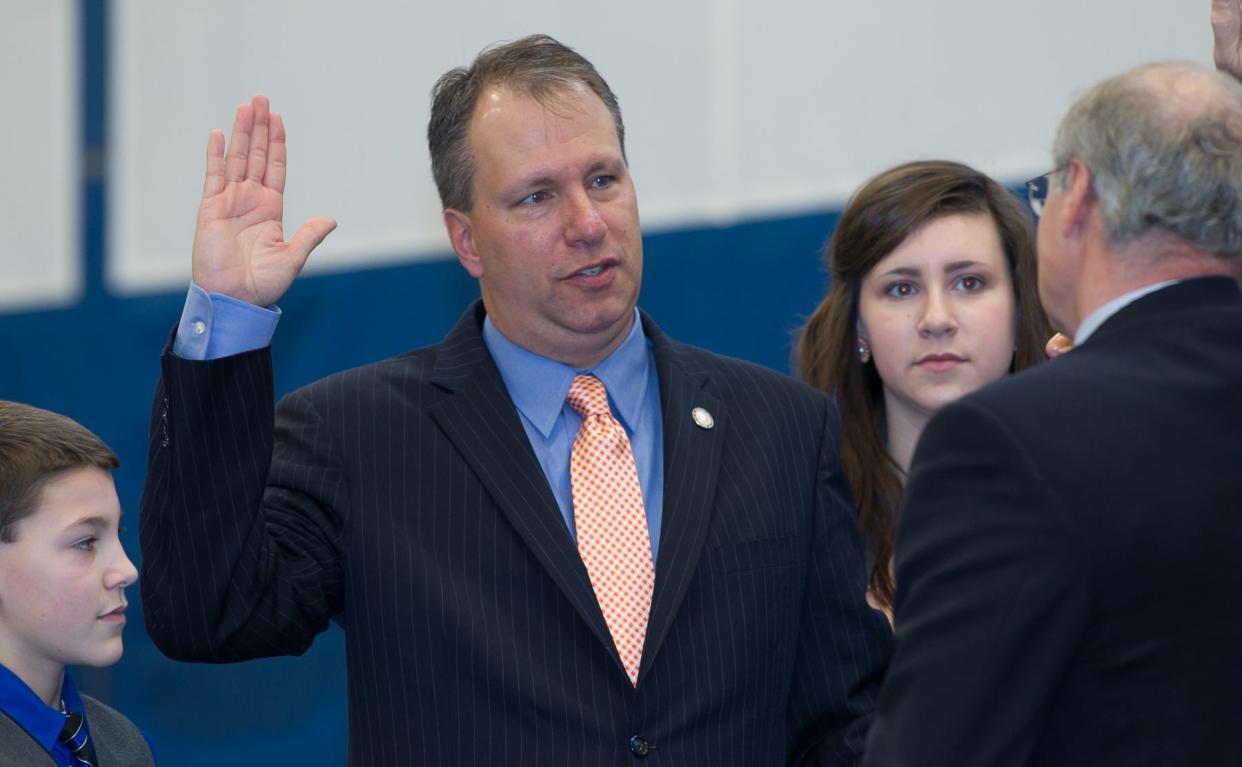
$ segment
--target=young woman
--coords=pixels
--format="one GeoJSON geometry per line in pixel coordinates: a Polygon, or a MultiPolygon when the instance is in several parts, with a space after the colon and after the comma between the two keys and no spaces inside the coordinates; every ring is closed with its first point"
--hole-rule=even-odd
{"type": "Polygon", "coordinates": [[[1030,215],[1022,204],[992,179],[960,163],[926,160],[894,167],[869,181],[852,197],[824,251],[832,286],[803,329],[798,351],[798,372],[805,381],[836,396],[842,419],[842,461],[857,500],[860,526],[872,557],[869,593],[873,605],[891,614],[895,590],[892,566],[896,525],[905,480],[916,441],[933,413],[943,405],[1007,374],[1041,361],[1050,331],[1037,297],[1033,230],[1030,215]]]}

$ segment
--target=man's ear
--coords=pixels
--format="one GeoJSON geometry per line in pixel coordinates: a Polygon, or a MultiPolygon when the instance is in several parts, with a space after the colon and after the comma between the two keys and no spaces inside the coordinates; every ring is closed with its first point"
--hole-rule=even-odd
{"type": "Polygon", "coordinates": [[[1098,210],[1098,199],[1091,184],[1091,171],[1079,158],[1071,158],[1066,170],[1065,191],[1061,200],[1063,206],[1062,227],[1062,236],[1076,238],[1085,236],[1092,215],[1098,210]]]}
{"type": "Polygon", "coordinates": [[[484,272],[483,263],[476,250],[472,232],[472,224],[469,214],[455,209],[449,208],[444,210],[444,221],[451,244],[460,263],[470,276],[476,279],[481,278],[484,272]]]}

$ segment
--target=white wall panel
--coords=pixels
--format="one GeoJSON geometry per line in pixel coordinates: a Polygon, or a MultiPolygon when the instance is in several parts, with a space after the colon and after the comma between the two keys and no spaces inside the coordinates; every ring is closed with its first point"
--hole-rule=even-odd
{"type": "Polygon", "coordinates": [[[573,45],[596,63],[622,99],[645,226],[650,230],[837,206],[867,176],[898,161],[935,155],[966,160],[1012,183],[1045,170],[1053,127],[1068,103],[1090,83],[1144,61],[1161,58],[1210,59],[1207,3],[1051,0],[1038,4],[991,0],[805,2],[801,0],[695,0],[601,4],[578,1],[411,3],[398,0],[215,0],[209,4],[114,0],[109,282],[125,293],[185,284],[207,132],[212,126],[228,130],[234,106],[258,91],[268,93],[289,125],[291,170],[285,220],[292,226],[314,213],[335,216],[341,227],[313,257],[311,269],[344,269],[448,253],[424,142],[429,90],[437,76],[492,42],[543,30],[573,45]]]}
{"type": "Polygon", "coordinates": [[[82,290],[80,255],[79,157],[77,3],[70,0],[8,0],[0,5],[0,136],[0,168],[4,168],[0,189],[0,312],[65,305],[76,301],[82,290]]]}

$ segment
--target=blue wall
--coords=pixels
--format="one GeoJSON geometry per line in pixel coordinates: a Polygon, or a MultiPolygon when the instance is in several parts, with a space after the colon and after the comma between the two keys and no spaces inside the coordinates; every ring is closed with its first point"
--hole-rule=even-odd
{"type": "MultiPolygon", "coordinates": [[[[246,765],[298,757],[307,765],[343,765],[345,749],[344,636],[336,627],[319,638],[307,655],[224,666],[175,663],[162,657],[144,634],[135,603],[123,660],[111,670],[79,670],[76,677],[86,690],[114,703],[155,738],[163,764],[190,767],[216,765],[227,759],[246,765]]],[[[102,189],[88,186],[89,208],[84,259],[89,289],[80,304],[67,309],[0,316],[0,398],[19,400],[67,414],[100,434],[123,458],[115,478],[129,528],[122,536],[128,551],[137,559],[137,512],[144,472],[147,424],[161,350],[182,306],[184,293],[125,299],[109,295],[102,287],[102,189]]],[[[716,228],[665,233],[645,238],[645,278],[640,304],[675,338],[787,371],[794,331],[823,294],[826,283],[818,251],[835,218],[827,213],[716,228]]],[[[278,395],[336,370],[365,363],[439,340],[479,291],[455,261],[445,260],[343,274],[300,278],[281,303],[285,314],[273,345],[278,395]]]]}

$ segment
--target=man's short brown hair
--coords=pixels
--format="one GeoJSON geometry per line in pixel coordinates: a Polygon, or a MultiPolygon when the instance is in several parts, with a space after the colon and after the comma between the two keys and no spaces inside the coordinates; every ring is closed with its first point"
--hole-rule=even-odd
{"type": "Polygon", "coordinates": [[[434,179],[444,208],[469,211],[473,203],[474,160],[468,141],[469,126],[479,97],[489,86],[503,86],[546,104],[576,86],[585,86],[600,98],[612,116],[623,158],[625,154],[625,131],[618,100],[604,79],[589,61],[569,47],[546,35],[533,35],[482,51],[469,67],[457,67],[444,74],[433,87],[428,139],[434,179]]]}
{"type": "Polygon", "coordinates": [[[16,524],[34,512],[41,492],[46,483],[62,472],[81,467],[95,467],[109,471],[120,466],[119,458],[101,439],[72,419],[46,410],[15,402],[0,400],[0,542],[14,542],[16,524]]]}

